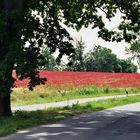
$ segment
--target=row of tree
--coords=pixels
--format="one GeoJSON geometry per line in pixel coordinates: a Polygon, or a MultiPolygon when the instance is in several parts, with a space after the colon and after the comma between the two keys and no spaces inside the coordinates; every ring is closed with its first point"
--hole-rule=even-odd
{"type": "Polygon", "coordinates": [[[61,70],[78,71],[86,71],[105,72],[127,72],[132,73],[137,72],[137,66],[132,63],[130,59],[125,60],[121,59],[118,59],[116,55],[112,53],[111,49],[106,48],[99,46],[94,47],[94,49],[85,54],[84,55],[84,51],[85,47],[84,42],[80,41],[76,41],[75,53],[75,57],[69,59],[69,63],[67,63],[72,65],[67,65],[63,62],[60,63],[60,65],[58,65],[55,59],[48,49],[46,47],[42,52],[43,55],[45,59],[40,62],[40,69],[53,70],[60,70],[61,67],[61,70]]]}

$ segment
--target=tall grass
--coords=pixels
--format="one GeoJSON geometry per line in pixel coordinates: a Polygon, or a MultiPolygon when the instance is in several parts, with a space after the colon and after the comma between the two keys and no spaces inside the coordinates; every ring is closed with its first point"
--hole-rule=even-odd
{"type": "MultiPolygon", "coordinates": [[[[76,87],[69,86],[61,87],[43,86],[39,86],[35,88],[34,91],[30,91],[26,88],[14,88],[12,94],[12,105],[15,106],[19,105],[36,104],[43,103],[60,101],[65,100],[80,98],[84,98],[93,97],[103,96],[118,95],[125,94],[125,90],[124,88],[120,88],[102,87],[96,87],[92,86],[84,87],[86,86],[76,87]]],[[[140,93],[140,88],[128,88],[129,94],[136,93],[140,93]]]]}

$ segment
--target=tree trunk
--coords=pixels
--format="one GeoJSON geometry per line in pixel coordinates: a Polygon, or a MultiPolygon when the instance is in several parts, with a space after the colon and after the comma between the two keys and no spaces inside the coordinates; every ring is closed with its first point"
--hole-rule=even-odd
{"type": "Polygon", "coordinates": [[[5,34],[0,39],[0,56],[2,56],[0,59],[0,65],[1,63],[0,71],[1,75],[0,80],[1,85],[0,86],[0,116],[11,116],[12,114],[11,110],[10,95],[12,86],[14,81],[13,80],[12,76],[12,72],[14,64],[14,60],[13,55],[11,55],[9,54],[13,52],[11,51],[10,53],[10,49],[12,50],[10,45],[13,44],[14,44],[14,40],[12,40],[12,37],[16,36],[16,34],[14,34],[14,23],[16,22],[12,20],[14,20],[10,14],[15,11],[21,11],[22,9],[23,4],[25,0],[3,0],[1,6],[0,4],[0,8],[2,5],[4,11],[9,14],[5,14],[4,23],[6,23],[4,27],[5,29],[5,34]]]}
{"type": "Polygon", "coordinates": [[[5,95],[4,97],[0,97],[0,116],[11,116],[12,114],[11,107],[10,98],[10,94],[5,95]]]}

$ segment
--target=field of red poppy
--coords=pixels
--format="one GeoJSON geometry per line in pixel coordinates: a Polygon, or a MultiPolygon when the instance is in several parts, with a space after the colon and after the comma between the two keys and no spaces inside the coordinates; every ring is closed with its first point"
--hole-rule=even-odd
{"type": "MultiPolygon", "coordinates": [[[[56,86],[64,85],[79,86],[94,86],[101,87],[99,86],[106,87],[118,87],[116,88],[125,87],[140,87],[140,74],[134,73],[136,74],[124,73],[114,73],[96,72],[79,72],[61,71],[52,71],[40,70],[40,75],[41,77],[45,77],[48,79],[46,83],[47,85],[56,86]]],[[[27,85],[27,80],[22,80],[24,81],[17,80],[16,82],[16,86],[18,87],[22,87],[27,85]]]]}

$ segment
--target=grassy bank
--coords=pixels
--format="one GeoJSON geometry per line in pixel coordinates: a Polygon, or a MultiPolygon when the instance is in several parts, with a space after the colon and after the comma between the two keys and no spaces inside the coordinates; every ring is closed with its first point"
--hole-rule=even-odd
{"type": "MultiPolygon", "coordinates": [[[[12,106],[25,105],[31,104],[35,104],[51,102],[55,102],[65,100],[80,98],[85,98],[102,96],[119,95],[124,95],[125,93],[125,88],[120,88],[102,87],[95,87],[91,86],[85,87],[72,87],[68,86],[64,87],[52,87],[40,86],[36,88],[35,89],[33,92],[28,90],[27,88],[17,88],[13,89],[12,100],[12,106]]],[[[128,88],[129,94],[140,93],[140,88],[128,88]]]]}
{"type": "Polygon", "coordinates": [[[94,111],[101,110],[117,106],[122,105],[138,102],[140,102],[140,97],[139,99],[137,95],[136,97],[132,97],[116,99],[111,99],[103,101],[93,102],[88,103],[80,105],[78,104],[71,106],[73,107],[68,106],[61,108],[56,108],[47,110],[39,111],[30,111],[32,112],[19,111],[15,112],[12,117],[8,118],[0,118],[0,136],[4,136],[15,132],[19,130],[42,124],[51,122],[55,122],[75,115],[88,112],[92,112],[94,111]]]}

